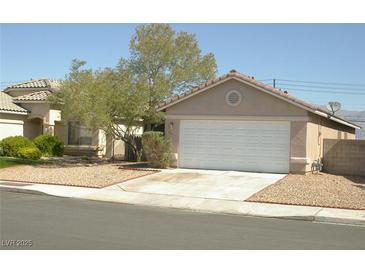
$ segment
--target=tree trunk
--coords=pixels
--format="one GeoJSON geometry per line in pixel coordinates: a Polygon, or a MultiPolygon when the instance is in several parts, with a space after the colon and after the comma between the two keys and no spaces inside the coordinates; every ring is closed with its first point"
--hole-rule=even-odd
{"type": "Polygon", "coordinates": [[[140,151],[136,151],[135,153],[136,157],[136,161],[139,162],[143,161],[142,160],[142,153],[140,151]]]}

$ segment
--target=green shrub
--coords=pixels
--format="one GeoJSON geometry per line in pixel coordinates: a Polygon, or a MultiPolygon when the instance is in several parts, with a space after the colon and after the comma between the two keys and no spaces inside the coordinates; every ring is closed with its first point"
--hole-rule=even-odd
{"type": "Polygon", "coordinates": [[[90,160],[90,157],[86,155],[83,155],[81,158],[81,160],[86,160],[84,161],[90,160]]]}
{"type": "Polygon", "coordinates": [[[15,157],[20,157],[19,153],[20,149],[28,147],[35,148],[35,146],[28,138],[21,136],[12,136],[4,139],[0,141],[0,155],[2,156],[15,157]]]}
{"type": "Polygon", "coordinates": [[[37,160],[41,158],[42,154],[40,150],[36,147],[35,146],[33,147],[24,147],[19,150],[19,157],[24,159],[28,159],[37,160]]]}
{"type": "Polygon", "coordinates": [[[142,139],[142,144],[145,155],[147,160],[155,167],[161,168],[165,168],[169,166],[171,157],[171,142],[165,139],[162,132],[147,131],[143,134],[142,139]]]}
{"type": "Polygon", "coordinates": [[[64,144],[60,138],[56,136],[53,136],[44,134],[36,137],[33,141],[36,146],[41,152],[43,156],[63,156],[64,150],[64,144]]]}

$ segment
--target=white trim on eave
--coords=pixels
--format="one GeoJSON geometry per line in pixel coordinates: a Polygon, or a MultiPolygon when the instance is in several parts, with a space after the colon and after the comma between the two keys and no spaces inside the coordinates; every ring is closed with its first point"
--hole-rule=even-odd
{"type": "Polygon", "coordinates": [[[0,113],[9,114],[26,115],[28,115],[28,112],[13,111],[0,110],[0,113]]]}
{"type": "Polygon", "coordinates": [[[340,123],[347,126],[357,129],[361,129],[362,128],[358,126],[347,122],[343,120],[336,117],[332,116],[328,114],[317,110],[318,111],[314,111],[316,112],[314,113],[318,115],[334,121],[338,123],[340,123]]]}
{"type": "Polygon", "coordinates": [[[229,80],[234,79],[240,82],[250,86],[266,93],[284,101],[288,103],[292,104],[309,112],[325,117],[334,121],[341,124],[357,129],[361,128],[356,125],[352,124],[337,118],[330,116],[327,114],[303,105],[279,95],[265,89],[249,82],[239,78],[232,76],[225,79],[224,79],[206,87],[196,92],[194,92],[175,101],[167,104],[157,109],[157,111],[160,111],[168,108],[178,103],[202,92],[208,89],[212,88],[225,82],[229,80]]]}
{"type": "Polygon", "coordinates": [[[164,116],[166,119],[175,120],[232,120],[253,121],[309,121],[309,117],[307,116],[258,116],[224,115],[177,115],[169,114],[164,116]]]}
{"type": "Polygon", "coordinates": [[[50,103],[46,100],[41,101],[39,100],[14,100],[13,98],[13,103],[18,103],[19,105],[19,103],[23,104],[30,103],[50,103]]]}

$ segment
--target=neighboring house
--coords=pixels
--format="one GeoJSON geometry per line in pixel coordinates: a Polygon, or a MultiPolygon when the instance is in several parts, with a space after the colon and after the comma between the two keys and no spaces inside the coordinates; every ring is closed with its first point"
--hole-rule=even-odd
{"type": "Polygon", "coordinates": [[[355,139],[355,129],[359,128],[356,124],[332,115],[327,111],[298,99],[280,90],[264,84],[251,77],[239,73],[233,70],[227,74],[206,83],[179,96],[174,97],[160,104],[159,110],[165,112],[165,132],[167,137],[171,138],[176,161],[175,165],[182,168],[195,168],[285,173],[303,173],[310,170],[312,162],[322,157],[323,138],[346,139],[355,139]]]}
{"type": "Polygon", "coordinates": [[[101,129],[95,130],[91,130],[81,125],[76,121],[65,121],[61,120],[61,111],[52,108],[47,100],[48,96],[57,90],[60,82],[47,79],[38,79],[10,86],[0,93],[0,140],[8,136],[21,135],[32,139],[41,134],[45,133],[58,136],[65,142],[65,154],[72,155],[86,155],[104,157],[109,157],[113,156],[124,158],[125,144],[120,140],[114,140],[101,129]]]}
{"type": "Polygon", "coordinates": [[[23,131],[24,121],[28,114],[27,110],[13,103],[13,98],[4,92],[0,92],[0,140],[8,136],[23,135],[23,131]]]}

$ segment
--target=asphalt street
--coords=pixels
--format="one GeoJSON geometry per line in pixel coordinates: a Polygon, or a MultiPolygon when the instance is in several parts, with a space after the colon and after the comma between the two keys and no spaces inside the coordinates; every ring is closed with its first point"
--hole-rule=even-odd
{"type": "Polygon", "coordinates": [[[301,221],[210,214],[170,209],[147,207],[55,197],[51,196],[0,191],[0,229],[1,242],[0,249],[365,249],[365,227],[317,223],[301,221]]]}

